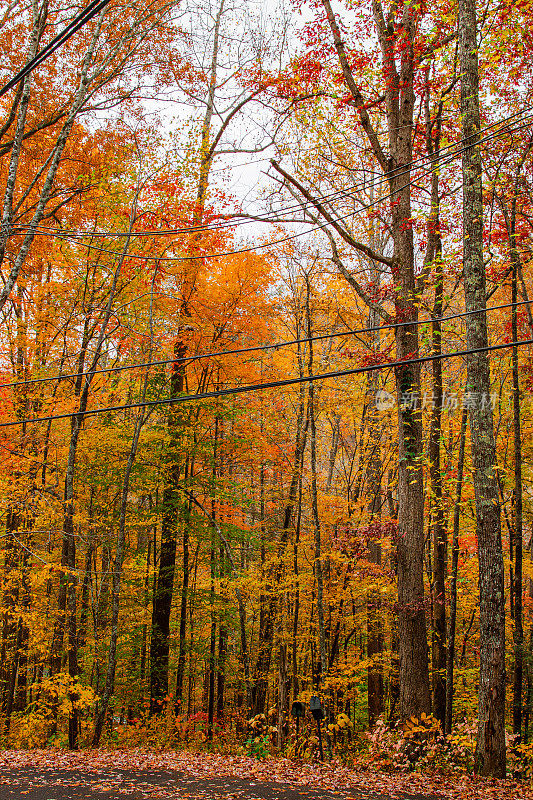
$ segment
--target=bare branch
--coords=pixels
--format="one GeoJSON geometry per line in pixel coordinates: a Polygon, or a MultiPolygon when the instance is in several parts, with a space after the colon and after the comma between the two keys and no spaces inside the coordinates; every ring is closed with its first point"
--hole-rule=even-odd
{"type": "Polygon", "coordinates": [[[393,267],[393,260],[376,252],[366,245],[356,240],[326,209],[320,201],[313,197],[303,185],[292,176],[287,173],[275,160],[271,160],[272,166],[290,183],[301,193],[306,200],[314,206],[317,210],[347,243],[373,261],[379,262],[389,267],[393,267]]]}

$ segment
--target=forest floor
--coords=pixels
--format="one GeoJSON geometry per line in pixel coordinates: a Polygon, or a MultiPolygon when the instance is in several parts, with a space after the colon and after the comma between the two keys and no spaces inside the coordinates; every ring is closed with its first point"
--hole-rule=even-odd
{"type": "Polygon", "coordinates": [[[27,768],[8,770],[3,769],[0,778],[0,799],[5,800],[88,800],[152,800],[162,798],[183,798],[189,800],[216,800],[223,798],[234,800],[344,800],[346,794],[302,786],[298,787],[271,782],[261,782],[232,778],[196,778],[177,772],[166,772],[107,770],[95,774],[81,770],[60,770],[46,773],[42,770],[27,768]]]}
{"type": "Polygon", "coordinates": [[[464,776],[429,775],[424,773],[388,774],[371,771],[360,772],[346,769],[336,764],[302,764],[283,759],[269,759],[260,762],[249,758],[200,753],[176,752],[151,753],[140,750],[67,752],[50,748],[46,750],[0,752],[0,800],[179,800],[294,800],[533,800],[532,785],[510,781],[492,781],[464,776]]]}

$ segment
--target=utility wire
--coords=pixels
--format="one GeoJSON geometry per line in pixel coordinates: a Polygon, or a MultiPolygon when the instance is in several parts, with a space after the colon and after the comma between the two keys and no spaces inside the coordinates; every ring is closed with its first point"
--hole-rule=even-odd
{"type": "Polygon", "coordinates": [[[466,317],[475,314],[515,307],[530,304],[531,300],[525,300],[474,310],[466,311],[444,317],[395,323],[379,326],[328,333],[305,338],[281,341],[272,344],[258,345],[243,348],[221,351],[217,351],[182,357],[88,371],[26,380],[0,384],[0,389],[5,388],[30,385],[117,372],[186,362],[190,363],[205,359],[261,351],[275,350],[293,345],[346,336],[377,332],[411,326],[415,326],[438,322],[443,322],[466,317]]]}
{"type": "MultiPolygon", "coordinates": [[[[533,343],[532,339],[514,343],[491,346],[436,356],[423,357],[406,361],[393,362],[383,365],[379,365],[338,372],[326,373],[314,376],[306,376],[302,378],[290,379],[253,386],[238,387],[214,392],[192,395],[166,400],[145,402],[83,412],[83,416],[136,407],[152,406],[186,401],[196,399],[205,399],[230,394],[236,394],[260,388],[273,388],[277,386],[291,385],[295,383],[307,382],[315,380],[352,374],[356,374],[386,367],[398,366],[403,364],[422,363],[426,361],[463,355],[476,352],[487,352],[511,346],[515,346],[533,343]]],[[[66,28],[62,31],[44,48],[20,71],[6,84],[0,88],[0,97],[16,85],[28,74],[47,58],[107,5],[110,0],[92,0],[69,24],[66,28]]],[[[435,158],[414,160],[406,169],[406,165],[401,165],[402,172],[395,174],[400,167],[393,170],[387,175],[380,179],[380,183],[388,178],[404,174],[418,162],[426,163],[430,161],[433,170],[436,162],[447,155],[441,155],[442,148],[435,158]]],[[[304,234],[300,233],[263,245],[259,245],[253,248],[249,248],[217,254],[195,257],[193,258],[211,258],[251,251],[283,242],[304,234]]],[[[1,423],[0,427],[36,422],[46,421],[77,416],[77,412],[69,414],[57,415],[29,420],[23,420],[11,423],[1,423]]],[[[135,254],[126,254],[127,256],[144,260],[157,260],[174,261],[193,260],[189,257],[177,258],[162,258],[142,256],[135,254]]],[[[498,131],[483,139],[477,139],[474,145],[478,146],[506,132],[505,127],[502,131],[498,131]]],[[[238,351],[226,351],[227,353],[234,352],[246,352],[251,350],[275,348],[281,346],[285,346],[285,342],[275,345],[264,346],[260,348],[245,348],[238,351]]],[[[484,130],[492,128],[523,113],[523,110],[488,126],[484,130]]],[[[127,367],[115,368],[108,370],[95,371],[91,373],[81,373],[88,375],[121,370],[134,367],[127,367]]],[[[466,146],[450,155],[449,152],[447,163],[466,149],[471,146],[467,144],[466,146]]],[[[81,243],[83,246],[116,255],[117,252],[81,243]]],[[[11,384],[15,385],[54,380],[55,379],[41,379],[11,384]]],[[[347,217],[353,217],[354,213],[358,213],[369,208],[372,204],[364,206],[356,212],[351,212],[347,217]]],[[[352,190],[339,193],[333,193],[333,195],[348,196],[356,190],[352,190]]],[[[199,358],[209,357],[210,353],[200,356],[185,359],[190,362],[199,358]]],[[[309,341],[316,338],[329,338],[333,334],[328,334],[321,337],[311,337],[307,340],[299,341],[309,341]]],[[[398,323],[393,326],[382,326],[381,328],[395,327],[405,324],[414,324],[410,323],[398,323]]],[[[510,132],[514,132],[525,125],[524,119],[519,126],[510,132]]],[[[326,227],[329,223],[313,227],[314,230],[326,227]]],[[[400,191],[415,182],[410,180],[407,185],[396,191],[400,191]]],[[[167,233],[182,232],[179,228],[167,233]]],[[[62,238],[67,238],[56,232],[52,233],[62,238]]],[[[153,236],[159,235],[158,231],[148,234],[153,236]]],[[[373,329],[364,329],[359,332],[368,332],[373,329]]],[[[225,223],[225,225],[235,226],[235,223],[225,223]]],[[[382,202],[387,196],[380,198],[378,202],[382,202]]],[[[349,331],[337,335],[349,335],[349,331]]],[[[165,362],[153,362],[146,366],[165,362]]],[[[192,228],[183,229],[183,232],[192,230],[192,228]]],[[[451,150],[453,144],[444,149],[451,150]]],[[[346,217],[337,218],[339,222],[346,217]]],[[[80,373],[70,376],[75,378],[80,373]]],[[[481,313],[479,311],[464,313],[481,313]]],[[[323,202],[325,198],[321,197],[319,199],[323,202]]],[[[165,363],[173,363],[175,359],[165,363]]],[[[457,316],[465,316],[464,315],[454,315],[450,318],[457,316]]],[[[396,194],[391,192],[388,196],[396,194]]],[[[198,225],[198,230],[203,229],[198,225]]],[[[124,235],[118,233],[114,235],[124,235]]],[[[297,339],[292,343],[297,343],[297,339]]]]}
{"type": "MultiPolygon", "coordinates": [[[[34,383],[48,382],[65,378],[79,377],[80,375],[101,374],[109,372],[123,371],[123,370],[174,363],[182,361],[192,362],[204,358],[262,350],[274,349],[296,343],[324,339],[333,336],[341,336],[387,329],[399,327],[403,325],[423,324],[433,321],[430,319],[416,322],[398,323],[387,326],[381,326],[377,328],[370,328],[343,332],[335,334],[326,334],[319,337],[311,337],[311,339],[295,340],[273,344],[220,352],[203,354],[182,359],[172,359],[144,364],[133,365],[92,371],[93,372],[71,374],[63,376],[58,376],[50,378],[34,379],[27,381],[14,382],[10,384],[0,384],[0,387],[23,385],[34,383]]],[[[441,322],[470,314],[479,313],[483,310],[477,310],[441,318],[441,322]]],[[[252,251],[258,247],[268,246],[295,237],[290,236],[276,242],[233,252],[245,252],[252,251]]],[[[359,213],[375,204],[374,202],[355,212],[350,212],[349,217],[353,217],[355,213],[359,213]]],[[[502,131],[498,131],[493,134],[478,142],[487,141],[502,133],[502,131]]],[[[487,309],[485,310],[495,310],[512,306],[514,304],[507,304],[487,309]]],[[[83,245],[96,249],[115,254],[115,252],[92,246],[83,245]]],[[[209,258],[226,254],[214,254],[210,256],[201,256],[197,258],[209,258]]],[[[134,254],[130,254],[131,257],[145,259],[150,257],[138,256],[134,254]]],[[[318,229],[325,227],[331,223],[325,223],[315,228],[318,229]]],[[[181,259],[155,259],[158,260],[191,260],[188,258],[181,259]]],[[[437,159],[432,159],[430,172],[434,168],[435,160],[437,159]]],[[[452,160],[456,154],[448,155],[448,162],[452,160]]],[[[515,305],[522,305],[529,301],[522,301],[515,305]]],[[[386,198],[381,198],[376,202],[380,202],[386,198]]],[[[406,186],[412,184],[412,180],[406,186]]],[[[295,234],[298,236],[303,234],[295,234]]]]}
{"type": "Polygon", "coordinates": [[[7,93],[10,89],[14,87],[31,72],[58,49],[62,45],[106,6],[110,0],[92,0],[77,16],[40,51],[6,84],[0,88],[0,97],[7,93]]]}
{"type": "Polygon", "coordinates": [[[134,408],[154,407],[215,398],[252,392],[260,390],[292,385],[364,373],[401,366],[407,366],[451,358],[467,356],[476,353],[497,351],[507,348],[533,344],[533,338],[495,345],[492,345],[447,353],[389,362],[346,370],[322,373],[294,378],[230,388],[201,393],[182,395],[178,397],[152,401],[144,401],[117,406],[99,408],[82,412],[78,411],[35,418],[31,418],[4,423],[0,423],[0,428],[72,418],[89,416],[134,408]]]}
{"type": "MultiPolygon", "coordinates": [[[[149,256],[128,252],[117,251],[83,242],[79,239],[73,239],[59,233],[55,235],[59,238],[80,245],[86,249],[109,254],[113,256],[121,255],[125,257],[144,261],[171,262],[188,262],[200,260],[209,260],[238,254],[253,253],[259,250],[275,246],[325,228],[333,223],[327,221],[318,225],[314,225],[303,231],[297,232],[269,242],[218,253],[208,253],[203,255],[174,257],[166,256],[149,256]]],[[[360,208],[340,217],[336,215],[332,222],[336,222],[341,222],[365,211],[396,195],[404,189],[412,185],[434,170],[438,156],[431,163],[430,167],[425,172],[369,204],[362,204],[360,208]]],[[[448,156],[445,165],[451,162],[464,151],[474,146],[470,144],[448,156]]],[[[476,146],[493,139],[503,133],[499,131],[476,142],[476,146]]],[[[522,122],[519,127],[512,129],[512,133],[524,127],[528,123],[522,122]]]]}
{"type": "MultiPolygon", "coordinates": [[[[0,384],[0,389],[9,386],[26,385],[30,383],[38,383],[77,377],[81,375],[100,374],[130,369],[161,365],[183,361],[190,363],[200,359],[225,355],[242,353],[260,350],[275,349],[279,347],[286,346],[300,342],[319,340],[325,338],[332,336],[340,336],[357,334],[398,327],[407,324],[422,324],[433,321],[430,319],[416,323],[398,323],[388,326],[381,326],[377,328],[370,328],[343,332],[335,334],[327,334],[321,337],[312,337],[311,339],[295,340],[274,344],[234,350],[203,354],[182,359],[171,359],[121,367],[112,368],[85,373],[76,373],[49,378],[35,379],[27,381],[14,382],[10,384],[0,384]]],[[[479,313],[479,311],[473,311],[441,318],[441,321],[457,318],[473,313],[479,313]]],[[[249,252],[261,247],[270,246],[267,244],[232,252],[249,252]]],[[[375,203],[367,205],[355,212],[350,212],[349,217],[353,217],[355,213],[359,213],[375,204],[375,203]]],[[[486,309],[487,310],[498,310],[501,308],[511,307],[513,304],[508,304],[486,309]]],[[[209,258],[225,254],[215,254],[205,256],[189,257],[193,259],[198,258],[209,258]]],[[[158,259],[155,257],[146,257],[130,254],[133,258],[138,257],[142,259],[153,258],[157,260],[170,260],[168,259],[158,259]]],[[[487,141],[502,132],[498,131],[489,137],[485,137],[483,141],[487,141]]],[[[89,247],[107,252],[114,252],[109,250],[88,245],[83,245],[89,247]]],[[[270,244],[278,243],[294,237],[293,235],[270,244]]],[[[329,223],[324,223],[314,229],[320,229],[326,227],[329,223]]],[[[452,160],[456,155],[448,156],[448,162],[452,160]]],[[[515,305],[522,305],[529,301],[522,301],[515,305]]],[[[433,160],[429,171],[432,171],[434,164],[433,160]]],[[[181,259],[169,259],[172,260],[191,260],[187,258],[181,259]]],[[[411,181],[406,185],[410,185],[415,181],[411,181]]],[[[385,198],[380,198],[379,202],[385,198]]],[[[301,233],[295,236],[302,235],[301,233]]]]}
{"type": "MultiPolygon", "coordinates": [[[[312,206],[310,202],[300,204],[292,204],[266,214],[248,219],[225,220],[220,222],[201,225],[151,231],[134,231],[130,233],[118,231],[99,231],[59,230],[39,226],[36,230],[39,235],[49,235],[70,240],[79,237],[95,236],[110,237],[151,237],[196,232],[215,231],[227,228],[233,228],[255,222],[276,222],[276,216],[312,206]]],[[[439,159],[447,157],[450,162],[455,153],[451,152],[453,148],[458,147],[467,140],[462,139],[439,150],[439,154],[432,157],[422,157],[397,167],[385,173],[377,180],[373,181],[374,186],[387,182],[391,177],[399,177],[408,172],[417,165],[421,167],[427,164],[436,164],[439,159]]],[[[323,203],[331,203],[344,197],[351,198],[354,193],[368,185],[368,181],[363,180],[350,189],[340,190],[324,195],[318,195],[316,199],[323,203]]],[[[525,109],[521,111],[497,121],[480,130],[481,134],[524,113],[525,109]]],[[[507,124],[503,129],[496,131],[489,136],[479,140],[478,144],[491,140],[509,131],[511,125],[507,124]]],[[[533,117],[530,113],[525,119],[516,123],[517,128],[511,128],[510,133],[520,129],[533,117]]],[[[457,151],[457,155],[463,152],[464,147],[457,151]]],[[[24,228],[28,225],[19,225],[18,228],[24,228]]],[[[379,200],[387,199],[387,195],[379,200]]]]}

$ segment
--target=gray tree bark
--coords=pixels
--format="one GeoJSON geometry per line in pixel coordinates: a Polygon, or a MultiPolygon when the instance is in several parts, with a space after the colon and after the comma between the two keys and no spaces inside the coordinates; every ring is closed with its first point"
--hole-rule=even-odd
{"type": "MultiPolygon", "coordinates": [[[[505,778],[506,762],[505,739],[505,619],[504,576],[499,495],[496,471],[496,456],[492,409],[490,401],[490,374],[489,359],[486,352],[476,352],[467,356],[467,389],[471,398],[469,414],[473,465],[479,564],[480,631],[479,722],[476,755],[476,770],[483,775],[505,778]]],[[[463,177],[463,263],[466,311],[481,311],[466,318],[467,345],[469,350],[488,346],[485,268],[483,258],[483,213],[481,156],[478,143],[480,125],[476,9],[474,0],[460,0],[458,25],[461,80],[461,106],[462,132],[466,146],[462,154],[463,177]]]]}
{"type": "Polygon", "coordinates": [[[457,473],[456,493],[454,509],[452,543],[452,561],[450,583],[450,602],[446,649],[446,695],[445,734],[451,734],[454,686],[454,667],[457,606],[457,589],[459,546],[459,534],[461,501],[463,482],[467,413],[464,408],[461,423],[457,473]]]}

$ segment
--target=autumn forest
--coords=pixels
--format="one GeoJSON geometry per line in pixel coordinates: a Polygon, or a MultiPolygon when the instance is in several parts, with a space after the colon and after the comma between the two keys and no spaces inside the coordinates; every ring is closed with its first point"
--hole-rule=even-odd
{"type": "Polygon", "coordinates": [[[531,2],[382,0],[234,0],[95,0],[89,6],[15,0],[1,5],[0,170],[0,746],[5,749],[152,748],[329,762],[386,772],[432,770],[526,779],[533,774],[533,403],[533,47],[531,2]]]}

